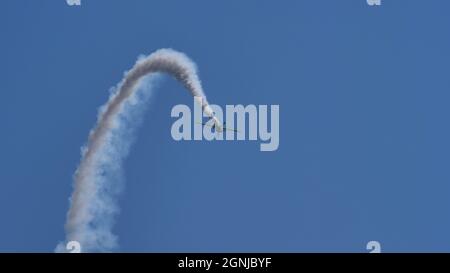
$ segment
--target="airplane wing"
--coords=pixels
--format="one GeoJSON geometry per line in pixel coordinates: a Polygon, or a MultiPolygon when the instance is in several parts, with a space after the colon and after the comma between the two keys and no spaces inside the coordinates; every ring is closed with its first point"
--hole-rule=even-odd
{"type": "MultiPolygon", "coordinates": [[[[237,130],[232,128],[222,127],[223,130],[233,131],[238,133],[241,132],[237,130]]],[[[207,123],[197,122],[195,123],[199,124],[203,124],[202,125],[214,128],[215,126],[216,125],[211,125],[207,123]]]]}
{"type": "Polygon", "coordinates": [[[223,127],[224,130],[232,131],[236,132],[240,132],[238,130],[231,128],[223,127]]]}

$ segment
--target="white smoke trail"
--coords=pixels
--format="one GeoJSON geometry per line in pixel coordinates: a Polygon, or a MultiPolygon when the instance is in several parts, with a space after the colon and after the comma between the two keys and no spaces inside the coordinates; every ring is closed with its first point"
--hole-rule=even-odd
{"type": "MultiPolygon", "coordinates": [[[[115,199],[121,190],[122,162],[127,155],[133,134],[146,101],[148,101],[156,73],[167,73],[182,83],[195,97],[199,98],[203,105],[203,110],[208,117],[214,115],[207,102],[198,77],[195,64],[184,54],[170,49],[161,49],[148,56],[139,58],[133,68],[125,74],[124,78],[113,91],[107,103],[100,108],[97,123],[90,133],[87,144],[83,149],[81,161],[74,175],[74,191],[71,198],[71,206],[68,213],[65,226],[66,234],[66,241],[79,241],[83,252],[112,251],[117,247],[117,238],[112,232],[114,217],[118,211],[115,199]]],[[[65,244],[61,243],[56,247],[57,252],[65,252],[65,244]]]]}

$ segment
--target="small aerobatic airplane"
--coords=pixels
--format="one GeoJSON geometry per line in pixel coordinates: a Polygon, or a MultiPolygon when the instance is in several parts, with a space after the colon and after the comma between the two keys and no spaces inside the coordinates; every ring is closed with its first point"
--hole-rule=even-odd
{"type": "Polygon", "coordinates": [[[209,121],[205,123],[201,122],[197,122],[197,124],[201,124],[205,126],[211,127],[218,132],[222,132],[224,130],[232,131],[236,132],[240,132],[238,130],[231,128],[229,128],[225,127],[226,122],[224,122],[221,126],[217,119],[214,119],[214,123],[212,125],[207,123],[209,122],[209,121]]]}

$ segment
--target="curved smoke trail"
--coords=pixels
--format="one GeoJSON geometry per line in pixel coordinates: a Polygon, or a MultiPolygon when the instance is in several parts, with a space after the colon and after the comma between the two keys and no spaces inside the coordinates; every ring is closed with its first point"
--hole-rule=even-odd
{"type": "MultiPolygon", "coordinates": [[[[197,74],[195,65],[185,54],[169,49],[161,49],[148,56],[139,59],[131,70],[127,72],[108,101],[100,110],[97,123],[90,133],[87,144],[84,148],[81,161],[74,175],[74,191],[71,198],[71,205],[65,226],[66,234],[66,241],[79,241],[83,251],[110,251],[117,246],[116,237],[112,233],[113,218],[117,211],[115,198],[120,190],[120,183],[115,182],[120,174],[121,162],[126,155],[131,140],[125,132],[132,130],[133,124],[124,125],[123,119],[130,119],[133,111],[133,100],[138,103],[146,98],[135,95],[144,82],[151,85],[152,81],[144,80],[147,76],[162,72],[172,76],[184,85],[198,101],[202,103],[204,113],[208,116],[213,117],[213,113],[207,101],[197,74]]],[[[61,242],[55,251],[65,251],[65,245],[61,242]]]]}

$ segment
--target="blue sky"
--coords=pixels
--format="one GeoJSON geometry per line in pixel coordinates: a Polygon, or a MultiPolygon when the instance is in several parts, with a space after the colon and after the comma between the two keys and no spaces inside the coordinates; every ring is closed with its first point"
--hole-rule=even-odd
{"type": "Polygon", "coordinates": [[[0,251],[52,251],[64,237],[63,227],[72,189],[72,175],[80,159],[80,149],[96,119],[97,109],[107,100],[109,88],[116,85],[140,54],[148,54],[159,48],[170,47],[187,53],[198,65],[202,82],[210,102],[218,104],[280,104],[280,146],[277,152],[260,152],[258,142],[176,142],[170,137],[171,109],[176,103],[191,104],[191,97],[177,82],[167,78],[159,85],[154,103],[147,111],[125,166],[126,188],[120,199],[121,212],[113,231],[119,236],[120,251],[167,252],[181,251],[258,252],[364,252],[367,241],[378,240],[385,252],[412,251],[450,251],[449,182],[450,130],[448,126],[450,90],[449,64],[450,60],[449,1],[384,1],[380,7],[370,7],[363,1],[306,0],[302,1],[206,1],[83,0],[81,7],[70,7],[62,0],[3,0],[0,12],[0,79],[2,83],[0,90],[0,251]]]}

